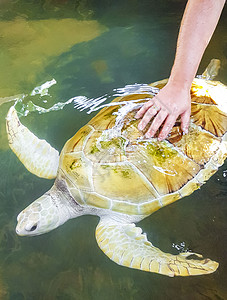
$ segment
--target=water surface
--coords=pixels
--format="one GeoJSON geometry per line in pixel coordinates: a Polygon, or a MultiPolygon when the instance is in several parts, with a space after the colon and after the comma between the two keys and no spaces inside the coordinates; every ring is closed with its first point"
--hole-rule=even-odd
{"type": "MultiPolygon", "coordinates": [[[[28,299],[52,300],[59,299],[136,299],[207,299],[218,300],[227,298],[226,275],[227,262],[226,257],[227,237],[226,207],[226,164],[199,190],[182,200],[160,210],[140,223],[150,240],[164,251],[175,253],[171,243],[185,242],[187,248],[221,263],[219,269],[213,274],[204,276],[183,278],[171,278],[118,266],[107,258],[97,246],[94,233],[98,221],[98,217],[86,216],[72,220],[56,230],[38,237],[19,237],[15,234],[16,216],[25,207],[51,187],[53,181],[38,178],[28,172],[9,149],[5,129],[5,117],[9,107],[13,104],[11,96],[31,93],[34,87],[54,78],[58,83],[49,89],[51,96],[42,96],[26,97],[23,103],[27,104],[31,100],[37,105],[47,108],[59,102],[64,102],[74,96],[83,95],[89,97],[96,97],[110,92],[115,88],[136,83],[147,83],[168,77],[174,57],[177,33],[184,7],[186,1],[106,0],[100,1],[49,1],[5,1],[0,2],[0,169],[0,298],[13,300],[28,299]]],[[[44,138],[60,151],[65,142],[69,138],[93,116],[82,112],[77,112],[70,103],[63,110],[42,114],[34,112],[20,118],[22,122],[41,138],[44,138]]],[[[222,68],[217,78],[227,84],[227,12],[225,8],[217,29],[200,65],[199,73],[203,72],[211,58],[219,58],[222,62],[222,68]]]]}

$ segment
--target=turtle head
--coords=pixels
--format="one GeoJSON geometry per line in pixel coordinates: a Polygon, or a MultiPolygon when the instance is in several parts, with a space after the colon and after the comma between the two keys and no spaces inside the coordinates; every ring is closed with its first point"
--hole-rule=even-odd
{"type": "Polygon", "coordinates": [[[71,217],[66,207],[58,204],[60,204],[57,198],[52,195],[50,191],[49,191],[31,204],[20,213],[17,218],[18,223],[16,229],[17,234],[21,236],[30,236],[39,235],[50,231],[56,228],[67,221],[71,217]]]}

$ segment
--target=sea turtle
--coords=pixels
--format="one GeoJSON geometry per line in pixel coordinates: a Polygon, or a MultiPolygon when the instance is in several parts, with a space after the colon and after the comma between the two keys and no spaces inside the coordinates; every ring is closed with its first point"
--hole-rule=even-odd
{"type": "MultiPolygon", "coordinates": [[[[140,104],[153,97],[150,93],[139,93],[118,97],[116,105],[104,108],[86,125],[79,130],[72,138],[67,141],[59,157],[58,152],[45,141],[40,140],[19,122],[15,108],[11,107],[7,116],[7,129],[10,146],[30,172],[44,178],[57,178],[52,188],[22,211],[18,216],[17,234],[32,236],[45,233],[65,223],[68,219],[87,214],[96,215],[101,218],[96,230],[96,236],[97,242],[102,251],[111,259],[120,265],[170,276],[183,276],[207,274],[215,271],[219,264],[209,259],[202,259],[200,254],[194,254],[195,259],[189,259],[191,252],[182,253],[174,255],[163,252],[147,240],[146,234],[142,234],[142,230],[134,224],[148,216],[160,208],[190,194],[208,180],[224,162],[227,152],[227,87],[220,82],[197,78],[193,81],[191,90],[192,102],[192,110],[190,127],[187,135],[182,134],[178,120],[165,141],[160,141],[155,137],[147,140],[144,136],[146,129],[142,132],[138,130],[138,121],[134,117],[138,107],[131,105],[130,109],[119,102],[132,104],[134,100],[138,100],[140,104]]],[[[161,88],[166,84],[167,80],[152,83],[153,87],[161,88]]]]}

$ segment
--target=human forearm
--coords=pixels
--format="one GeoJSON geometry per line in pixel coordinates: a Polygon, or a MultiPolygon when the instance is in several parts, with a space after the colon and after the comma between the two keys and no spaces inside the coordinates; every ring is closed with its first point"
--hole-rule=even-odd
{"type": "Polygon", "coordinates": [[[179,34],[175,59],[168,82],[153,99],[144,104],[140,110],[136,113],[136,118],[142,118],[138,126],[140,130],[144,129],[153,117],[152,122],[146,134],[147,138],[153,137],[159,128],[163,125],[158,137],[160,140],[165,139],[175,123],[176,120],[180,115],[181,119],[181,128],[183,132],[187,133],[188,127],[190,122],[191,102],[190,91],[191,85],[196,73],[203,54],[217,25],[221,12],[225,3],[225,0],[188,0],[182,21],[179,34]]]}
{"type": "Polygon", "coordinates": [[[226,0],[189,0],[187,4],[181,24],[177,45],[177,49],[174,64],[171,73],[169,83],[182,86],[180,87],[190,88],[192,81],[194,78],[203,54],[217,25],[221,13],[226,0]]]}

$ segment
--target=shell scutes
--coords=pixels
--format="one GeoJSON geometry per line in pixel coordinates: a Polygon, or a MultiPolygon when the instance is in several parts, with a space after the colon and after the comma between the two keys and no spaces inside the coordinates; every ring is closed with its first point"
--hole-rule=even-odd
{"type": "MultiPolygon", "coordinates": [[[[83,202],[92,206],[109,209],[119,212],[136,215],[148,215],[159,208],[175,201],[199,188],[223,163],[227,155],[227,88],[220,83],[199,79],[194,79],[191,90],[192,102],[191,122],[187,136],[181,132],[179,121],[176,123],[168,137],[165,141],[157,141],[157,135],[151,139],[146,139],[144,135],[147,128],[143,131],[138,130],[139,120],[135,119],[136,110],[129,110],[119,123],[118,114],[121,105],[104,108],[85,126],[77,132],[75,136],[66,143],[61,155],[61,168],[73,187],[80,191],[83,202]]],[[[139,99],[143,102],[152,95],[136,94],[117,98],[117,102],[139,99]]],[[[156,87],[163,87],[167,81],[165,80],[151,84],[156,87]]]]}

